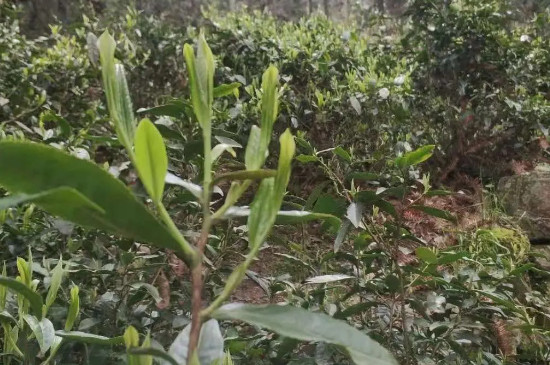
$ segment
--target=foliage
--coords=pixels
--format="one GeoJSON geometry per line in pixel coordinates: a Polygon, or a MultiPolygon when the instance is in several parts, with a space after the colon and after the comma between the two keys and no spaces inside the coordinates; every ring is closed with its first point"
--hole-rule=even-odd
{"type": "MultiPolygon", "coordinates": [[[[190,78],[193,112],[203,131],[203,182],[200,202],[203,207],[202,228],[195,247],[191,247],[168,214],[162,202],[165,178],[167,174],[167,156],[163,139],[153,123],[144,118],[136,128],[123,66],[114,62],[115,41],[107,31],[98,39],[104,86],[111,118],[119,140],[125,148],[165,226],[161,226],[129,193],[116,179],[94,165],[49,147],[42,148],[25,142],[4,142],[0,144],[0,159],[5,166],[0,174],[0,183],[12,193],[23,193],[24,201],[30,200],[51,213],[78,224],[97,228],[144,241],[160,248],[171,248],[187,262],[192,272],[192,308],[191,323],[172,344],[171,353],[162,355],[187,364],[213,364],[223,359],[223,339],[216,321],[207,321],[210,317],[222,316],[219,308],[240,283],[272,227],[283,200],[290,177],[290,165],[295,149],[293,137],[288,129],[280,138],[279,161],[275,176],[263,179],[250,209],[248,224],[250,252],[245,261],[231,273],[222,292],[207,308],[202,309],[203,257],[211,228],[240,197],[251,183],[247,171],[257,178],[256,170],[262,167],[268,152],[269,136],[278,111],[277,70],[271,66],[264,74],[261,125],[252,130],[249,146],[252,150],[245,171],[224,175],[226,179],[242,175],[241,182],[233,182],[229,197],[221,208],[212,212],[210,207],[213,182],[221,179],[212,177],[213,150],[211,146],[211,126],[213,94],[214,59],[202,33],[199,37],[197,55],[188,44],[184,48],[188,71],[192,74],[190,78]],[[25,180],[28,184],[17,185],[12,182],[25,180]],[[34,178],[27,178],[21,174],[34,173],[34,178]]],[[[346,348],[356,363],[371,358],[381,364],[395,364],[391,355],[373,340],[335,320],[331,322],[321,318],[316,321],[324,323],[324,331],[333,331],[338,343],[346,348]],[[364,349],[359,343],[370,344],[364,349]]],[[[303,340],[318,340],[317,326],[305,327],[319,315],[296,312],[285,325],[272,328],[303,340]]],[[[44,354],[51,347],[53,340],[43,343],[43,327],[39,319],[30,324],[44,354]]],[[[4,284],[26,296],[34,309],[41,310],[37,295],[4,280],[4,284]]],[[[130,326],[123,336],[128,351],[139,346],[139,334],[130,326]]],[[[150,364],[153,356],[128,353],[128,364],[150,364]]],[[[239,310],[245,321],[261,325],[262,321],[246,315],[257,309],[245,307],[239,310]]],[[[22,200],[11,195],[1,201],[7,207],[19,204],[22,200]]],[[[149,348],[151,342],[148,336],[141,347],[149,348]]],[[[274,317],[278,311],[268,308],[274,317]]],[[[54,333],[48,323],[49,336],[54,333]]],[[[18,356],[26,357],[19,351],[18,356]]],[[[58,284],[51,288],[59,289],[58,284]]]]}
{"type": "Polygon", "coordinates": [[[0,200],[0,244],[6,265],[0,281],[3,363],[43,362],[50,358],[59,363],[177,363],[223,359],[223,363],[290,364],[370,362],[391,358],[380,344],[404,364],[542,364],[548,361],[548,273],[529,262],[528,239],[508,220],[485,220],[473,229],[462,226],[456,212],[431,204],[436,197],[455,197],[436,182],[458,171],[480,170],[523,152],[533,139],[548,134],[548,10],[528,19],[504,2],[491,0],[435,2],[416,0],[404,17],[394,20],[366,14],[362,29],[353,23],[335,23],[320,14],[290,23],[259,12],[219,13],[212,9],[192,21],[204,24],[204,34],[184,22],[175,24],[130,8],[98,18],[89,13],[76,23],[51,26],[49,33],[35,39],[21,35],[18,7],[3,2],[0,29],[0,185],[10,192],[0,200]],[[255,282],[268,301],[291,306],[223,304],[237,295],[244,281],[255,282]],[[441,246],[425,241],[412,227],[410,217],[444,226],[443,236],[457,239],[441,246]],[[42,339],[51,331],[52,323],[59,348],[42,339]],[[268,148],[279,135],[279,152],[268,148]],[[98,37],[107,24],[112,33],[98,37]],[[188,357],[189,344],[199,352],[188,357]],[[30,247],[34,258],[23,261],[30,247]],[[316,325],[340,329],[313,330],[316,325]],[[184,45],[199,38],[198,46],[184,45]]]}

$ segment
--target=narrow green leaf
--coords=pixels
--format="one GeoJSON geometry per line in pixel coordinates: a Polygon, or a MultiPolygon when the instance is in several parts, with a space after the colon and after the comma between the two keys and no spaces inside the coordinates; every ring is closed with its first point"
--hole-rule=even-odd
{"type": "MultiPolygon", "coordinates": [[[[10,323],[16,326],[18,325],[18,321],[8,312],[4,310],[0,312],[0,322],[3,323],[10,323]]],[[[4,288],[6,287],[1,287],[4,288]]]]}
{"type": "Polygon", "coordinates": [[[320,159],[316,156],[312,155],[307,155],[301,154],[297,156],[296,155],[296,160],[300,162],[301,163],[305,163],[318,162],[319,160],[320,159]]]}
{"type": "Polygon", "coordinates": [[[91,162],[79,159],[52,147],[32,143],[7,141],[0,143],[0,184],[12,193],[39,194],[49,190],[65,187],[75,189],[88,200],[103,210],[103,214],[96,212],[89,214],[89,210],[81,211],[81,205],[75,205],[74,197],[68,196],[61,200],[35,201],[50,212],[80,225],[102,229],[108,232],[150,243],[156,246],[180,251],[181,247],[176,240],[169,232],[130,192],[126,186],[107,172],[91,162]],[[69,209],[65,209],[65,205],[70,203],[69,209]]]}
{"type": "MultiPolygon", "coordinates": [[[[4,311],[6,307],[7,293],[7,287],[3,285],[0,285],[0,311],[4,311]]],[[[6,265],[4,261],[1,277],[7,277],[7,274],[6,265]]]]}
{"type": "Polygon", "coordinates": [[[279,79],[278,69],[274,66],[270,66],[264,73],[262,77],[262,100],[261,123],[260,127],[261,131],[260,144],[260,157],[263,158],[262,165],[265,160],[264,156],[267,157],[267,153],[272,134],[273,126],[278,114],[279,103],[278,92],[278,85],[279,79]]]}
{"type": "Polygon", "coordinates": [[[253,125],[251,129],[245,153],[245,165],[248,170],[257,170],[261,168],[265,161],[266,151],[262,151],[261,140],[261,130],[257,125],[253,125]]]}
{"type": "Polygon", "coordinates": [[[356,364],[383,365],[397,365],[396,361],[390,353],[379,344],[363,333],[344,322],[321,313],[313,313],[301,308],[275,305],[253,305],[233,303],[222,306],[212,315],[219,320],[238,320],[274,331],[284,336],[306,341],[320,341],[343,346],[347,349],[356,364]]]}
{"type": "Polygon", "coordinates": [[[157,203],[161,202],[164,190],[165,178],[167,173],[168,161],[165,144],[161,135],[153,123],[148,119],[143,119],[140,123],[136,131],[135,140],[135,145],[136,167],[142,182],[147,190],[151,198],[157,203]]]}
{"type": "Polygon", "coordinates": [[[44,317],[47,314],[49,309],[54,302],[56,298],[64,276],[65,272],[62,259],[59,259],[58,263],[52,271],[51,275],[50,286],[47,295],[43,312],[44,317]]]}
{"type": "Polygon", "coordinates": [[[348,151],[344,150],[341,146],[337,146],[333,151],[334,154],[349,163],[350,161],[351,163],[351,156],[348,151]]]}
{"type": "Polygon", "coordinates": [[[79,303],[79,287],[75,285],[71,288],[70,295],[71,298],[69,307],[67,317],[64,328],[66,332],[71,331],[78,316],[80,308],[79,303]]]}
{"type": "Polygon", "coordinates": [[[206,41],[202,32],[199,37],[197,48],[197,53],[196,57],[191,46],[187,44],[184,47],[184,56],[187,66],[189,77],[189,82],[191,90],[191,99],[195,115],[201,126],[204,130],[209,130],[212,115],[213,93],[214,59],[212,53],[206,41]]]}
{"type": "Polygon", "coordinates": [[[213,97],[216,98],[227,96],[233,94],[238,91],[238,90],[241,85],[239,82],[233,82],[235,83],[218,85],[218,86],[214,88],[213,93],[213,97]]]}
{"type": "Polygon", "coordinates": [[[250,208],[250,213],[248,221],[249,244],[252,249],[258,248],[264,241],[275,222],[277,209],[274,194],[275,178],[267,178],[262,181],[250,208]]]}
{"type": "Polygon", "coordinates": [[[116,43],[113,37],[106,30],[98,40],[98,45],[102,70],[103,85],[111,118],[112,119],[120,141],[131,154],[135,127],[135,119],[133,113],[132,106],[127,85],[123,65],[116,64],[114,56],[116,48],[116,43]]]}
{"type": "Polygon", "coordinates": [[[39,320],[42,318],[43,298],[27,286],[21,282],[14,279],[3,276],[0,276],[0,285],[4,286],[12,290],[26,298],[29,302],[33,313],[39,320]]]}
{"type": "Polygon", "coordinates": [[[277,211],[280,207],[290,178],[291,170],[291,163],[295,153],[296,147],[294,138],[288,128],[281,136],[279,140],[280,142],[280,151],[277,172],[277,176],[275,182],[275,193],[278,200],[277,205],[277,211]]]}
{"type": "Polygon", "coordinates": [[[457,222],[457,218],[449,212],[444,210],[442,210],[432,207],[421,205],[411,205],[410,208],[421,211],[429,215],[439,218],[447,220],[456,224],[457,222]]]}
{"type": "Polygon", "coordinates": [[[188,102],[177,99],[173,99],[165,104],[149,108],[140,108],[137,112],[141,114],[151,114],[155,116],[169,116],[175,118],[181,118],[184,116],[190,116],[192,112],[192,106],[188,102]]]}
{"type": "Polygon", "coordinates": [[[124,344],[124,337],[120,336],[111,338],[107,337],[84,332],[76,331],[57,331],[54,333],[58,336],[63,338],[68,341],[74,342],[78,342],[91,344],[104,345],[119,345],[124,344]]]}
{"type": "Polygon", "coordinates": [[[33,333],[39,345],[41,351],[44,355],[50,348],[54,344],[55,335],[55,330],[52,323],[46,318],[38,319],[34,316],[30,315],[25,315],[23,318],[29,326],[33,333]]]}

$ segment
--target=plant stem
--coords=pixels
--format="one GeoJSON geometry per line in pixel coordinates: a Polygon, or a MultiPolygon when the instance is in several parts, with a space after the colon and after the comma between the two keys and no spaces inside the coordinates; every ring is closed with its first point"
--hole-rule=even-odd
{"type": "Polygon", "coordinates": [[[212,218],[210,208],[212,177],[211,144],[211,130],[210,125],[203,127],[204,155],[204,159],[203,198],[203,222],[200,235],[196,245],[198,259],[196,263],[192,268],[192,313],[188,352],[188,363],[191,362],[198,345],[202,323],[201,313],[202,305],[203,275],[203,257],[209,234],[212,224],[212,218]]]}

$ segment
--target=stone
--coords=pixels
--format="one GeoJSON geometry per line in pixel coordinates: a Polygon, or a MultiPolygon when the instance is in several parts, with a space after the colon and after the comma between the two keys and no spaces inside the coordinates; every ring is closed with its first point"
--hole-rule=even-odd
{"type": "Polygon", "coordinates": [[[518,219],[518,222],[529,238],[550,238],[550,171],[533,171],[526,173],[502,178],[499,182],[497,190],[502,205],[506,213],[518,219]]]}

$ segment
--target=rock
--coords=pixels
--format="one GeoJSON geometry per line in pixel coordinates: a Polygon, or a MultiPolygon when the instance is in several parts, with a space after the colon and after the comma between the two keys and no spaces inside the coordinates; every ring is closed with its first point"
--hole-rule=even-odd
{"type": "Polygon", "coordinates": [[[544,246],[532,246],[532,250],[534,258],[534,260],[538,267],[544,270],[550,271],[550,246],[546,245],[544,246]]]}
{"type": "Polygon", "coordinates": [[[506,213],[517,218],[519,224],[525,231],[529,238],[550,238],[550,172],[546,171],[533,171],[528,173],[502,178],[499,182],[497,191],[501,202],[506,213]]]}

